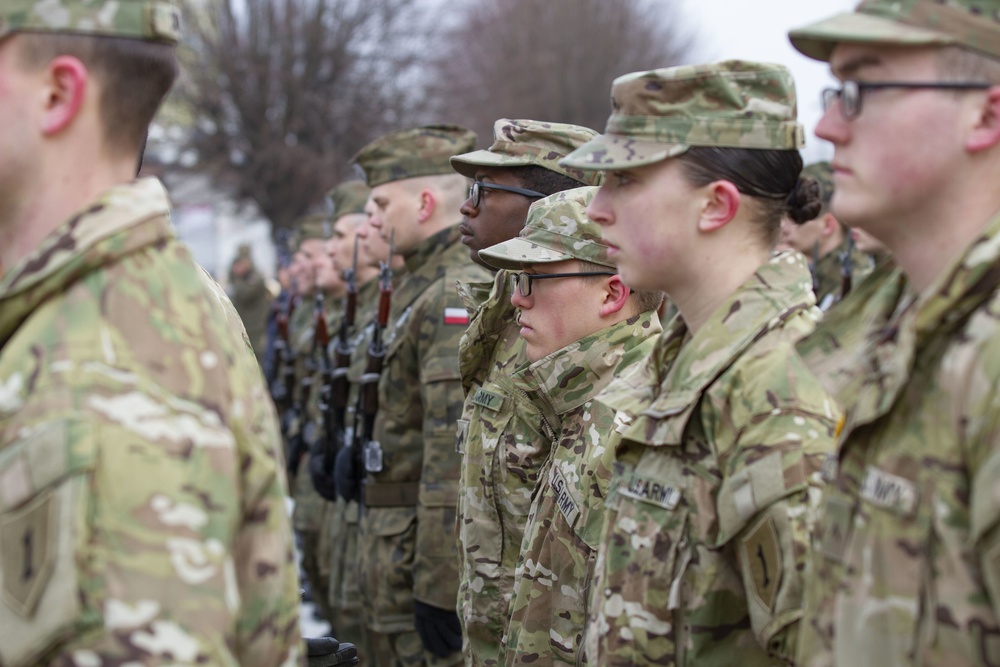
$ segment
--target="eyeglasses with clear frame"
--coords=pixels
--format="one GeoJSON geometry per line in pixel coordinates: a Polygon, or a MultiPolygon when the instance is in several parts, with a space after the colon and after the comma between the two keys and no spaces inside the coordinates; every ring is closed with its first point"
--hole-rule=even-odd
{"type": "Polygon", "coordinates": [[[509,274],[512,291],[516,289],[523,297],[531,296],[532,290],[532,282],[536,280],[577,277],[604,276],[611,276],[616,275],[612,272],[584,272],[564,273],[542,274],[532,274],[521,272],[509,274]]]}
{"type": "Polygon", "coordinates": [[[478,209],[481,201],[483,189],[489,189],[515,193],[533,199],[538,199],[546,197],[547,195],[533,190],[494,183],[488,183],[476,180],[470,187],[468,197],[472,202],[473,207],[478,209]]]}
{"type": "Polygon", "coordinates": [[[827,88],[822,91],[822,107],[825,112],[839,100],[841,113],[845,120],[852,120],[860,115],[862,108],[862,102],[863,94],[869,90],[890,89],[935,89],[965,91],[989,89],[993,84],[982,82],[864,82],[853,80],[844,80],[839,88],[827,88]]]}

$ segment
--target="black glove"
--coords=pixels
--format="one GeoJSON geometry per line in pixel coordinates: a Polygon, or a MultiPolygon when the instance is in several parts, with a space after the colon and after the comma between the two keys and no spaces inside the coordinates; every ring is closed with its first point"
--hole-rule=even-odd
{"type": "Polygon", "coordinates": [[[334,667],[344,665],[355,665],[359,664],[356,647],[350,643],[342,643],[331,637],[322,637],[318,638],[305,638],[308,667],[334,667]]]}
{"type": "Polygon", "coordinates": [[[414,600],[414,605],[416,629],[421,639],[425,649],[440,658],[445,658],[462,649],[462,637],[460,623],[455,609],[442,609],[414,600]]]}
{"type": "Polygon", "coordinates": [[[318,494],[325,499],[332,502],[337,500],[336,483],[332,467],[328,470],[326,464],[326,459],[328,454],[324,439],[318,439],[311,449],[308,467],[311,480],[318,494]]]}
{"type": "Polygon", "coordinates": [[[360,500],[360,491],[357,479],[354,470],[353,446],[341,447],[337,455],[334,467],[334,471],[335,487],[338,494],[348,502],[360,500]]]}

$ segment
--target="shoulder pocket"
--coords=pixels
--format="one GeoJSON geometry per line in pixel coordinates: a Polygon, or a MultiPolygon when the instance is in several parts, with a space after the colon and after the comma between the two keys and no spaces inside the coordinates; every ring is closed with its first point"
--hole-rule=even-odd
{"type": "Polygon", "coordinates": [[[44,425],[26,437],[11,444],[0,455],[0,637],[0,664],[27,664],[36,662],[62,638],[100,625],[102,621],[97,610],[85,608],[79,590],[78,554],[88,542],[90,528],[88,524],[90,501],[87,494],[97,459],[96,442],[87,425],[58,422],[44,425]]]}

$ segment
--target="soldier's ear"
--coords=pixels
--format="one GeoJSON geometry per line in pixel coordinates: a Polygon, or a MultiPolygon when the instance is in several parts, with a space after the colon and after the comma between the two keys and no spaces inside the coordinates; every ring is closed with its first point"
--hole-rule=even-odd
{"type": "Polygon", "coordinates": [[[739,209],[741,201],[741,194],[734,184],[725,180],[718,180],[698,189],[699,194],[704,194],[705,200],[702,205],[698,226],[699,231],[706,232],[711,232],[723,227],[735,217],[739,209]]]}
{"type": "Polygon", "coordinates": [[[41,83],[44,88],[40,121],[40,129],[45,136],[53,136],[63,131],[75,121],[80,113],[88,94],[94,84],[85,65],[76,57],[64,55],[53,59],[41,73],[41,83]]]}
{"type": "Polygon", "coordinates": [[[622,281],[619,275],[613,275],[604,280],[604,299],[601,305],[600,312],[601,317],[607,317],[615,314],[621,311],[625,306],[631,291],[622,281]]]}
{"type": "MultiPolygon", "coordinates": [[[[985,101],[973,107],[974,123],[965,145],[966,149],[971,152],[977,152],[997,146],[1000,142],[1000,85],[995,85],[986,92],[985,101]]],[[[973,103],[978,96],[969,95],[970,99],[973,103]]]]}
{"type": "Polygon", "coordinates": [[[424,223],[433,218],[434,214],[438,205],[438,199],[436,193],[430,189],[422,189],[419,195],[418,223],[424,223]]]}

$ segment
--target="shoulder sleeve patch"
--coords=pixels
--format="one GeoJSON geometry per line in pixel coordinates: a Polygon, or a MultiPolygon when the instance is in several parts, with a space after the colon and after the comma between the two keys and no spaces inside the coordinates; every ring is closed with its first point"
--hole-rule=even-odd
{"type": "Polygon", "coordinates": [[[777,531],[773,518],[768,517],[751,530],[741,542],[740,556],[744,566],[744,572],[750,576],[749,586],[757,599],[768,611],[773,612],[783,570],[781,550],[777,531]]]}

